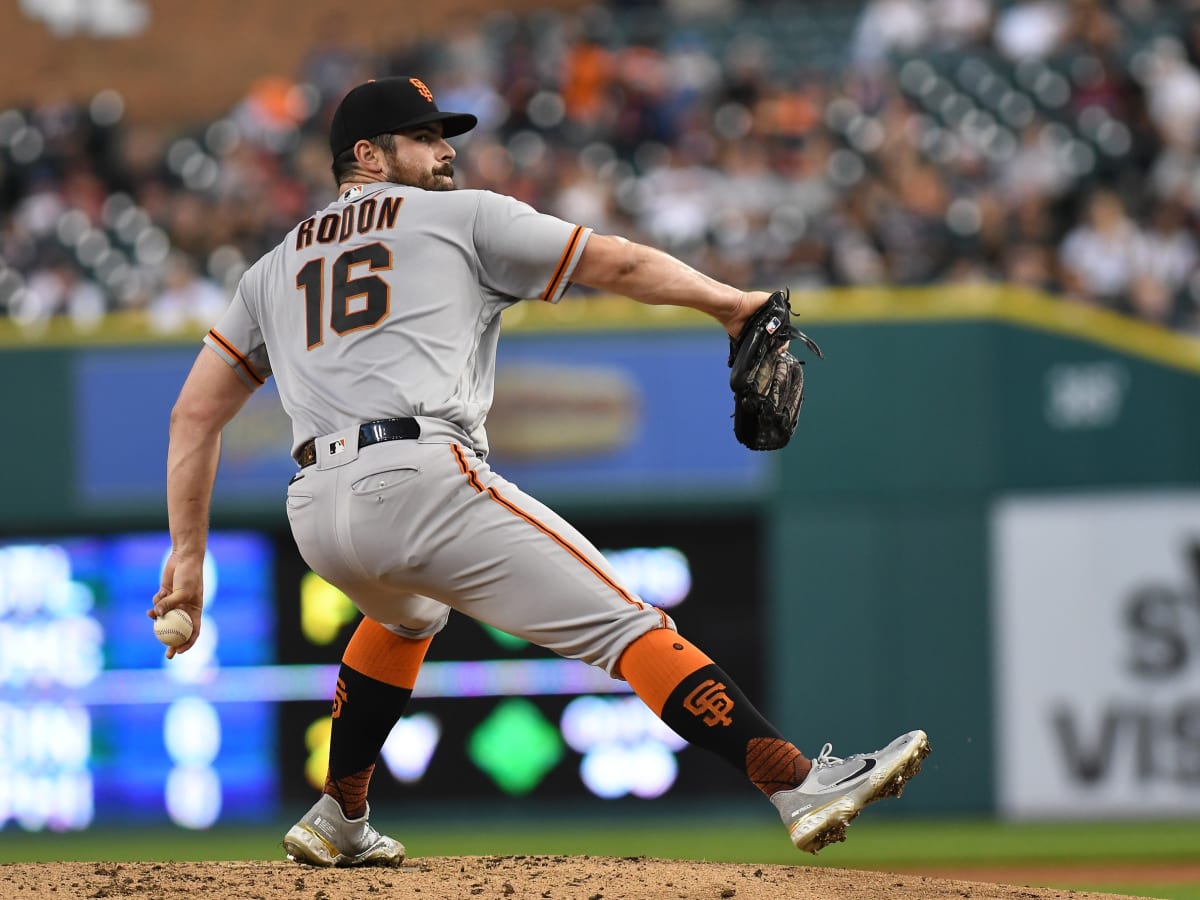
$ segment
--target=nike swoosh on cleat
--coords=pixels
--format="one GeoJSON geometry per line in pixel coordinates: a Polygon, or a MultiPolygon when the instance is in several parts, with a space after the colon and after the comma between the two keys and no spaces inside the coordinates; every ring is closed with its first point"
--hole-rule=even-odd
{"type": "Polygon", "coordinates": [[[868,772],[875,767],[877,761],[873,758],[863,759],[863,765],[860,770],[840,780],[833,785],[834,787],[839,786],[868,772]]]}

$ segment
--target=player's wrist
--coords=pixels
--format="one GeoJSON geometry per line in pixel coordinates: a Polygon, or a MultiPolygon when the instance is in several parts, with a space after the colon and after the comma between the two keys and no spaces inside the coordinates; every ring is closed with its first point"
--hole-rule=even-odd
{"type": "Polygon", "coordinates": [[[722,319],[722,323],[730,336],[734,338],[739,336],[751,314],[765,303],[769,295],[764,292],[748,291],[741,291],[737,293],[736,302],[731,306],[728,316],[722,319]]]}

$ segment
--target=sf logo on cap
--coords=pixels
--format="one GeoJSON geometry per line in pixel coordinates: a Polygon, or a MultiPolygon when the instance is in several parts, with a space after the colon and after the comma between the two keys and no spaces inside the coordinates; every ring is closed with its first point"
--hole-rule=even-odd
{"type": "Polygon", "coordinates": [[[414,77],[409,79],[410,82],[416,89],[424,99],[431,103],[435,101],[434,100],[431,90],[419,79],[414,77]]]}

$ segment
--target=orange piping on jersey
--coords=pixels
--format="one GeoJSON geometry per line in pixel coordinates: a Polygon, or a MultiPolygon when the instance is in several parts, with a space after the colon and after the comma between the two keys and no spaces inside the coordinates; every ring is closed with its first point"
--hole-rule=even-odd
{"type": "Polygon", "coordinates": [[[543,301],[549,301],[554,295],[558,286],[561,281],[574,254],[575,249],[584,230],[582,226],[576,226],[567,245],[550,282],[540,297],[543,301]]]}
{"type": "Polygon", "coordinates": [[[245,356],[240,353],[232,344],[214,329],[210,329],[209,336],[224,349],[253,381],[260,385],[265,384],[265,379],[258,375],[245,356]]]}
{"type": "MultiPolygon", "coordinates": [[[[466,476],[472,488],[478,492],[487,494],[491,499],[547,536],[565,550],[628,603],[636,606],[640,609],[645,609],[645,604],[631,596],[600,569],[583,553],[555,531],[501,496],[495,488],[484,487],[478,478],[477,474],[468,464],[461,447],[456,444],[451,444],[451,449],[455,456],[461,472],[466,476]]],[[[664,612],[657,610],[664,627],[668,627],[668,621],[664,612]]]]}

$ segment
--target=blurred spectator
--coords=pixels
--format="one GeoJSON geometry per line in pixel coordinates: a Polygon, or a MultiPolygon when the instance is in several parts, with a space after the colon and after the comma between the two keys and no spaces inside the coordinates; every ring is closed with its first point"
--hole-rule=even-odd
{"type": "Polygon", "coordinates": [[[1010,209],[1007,225],[1008,240],[1011,245],[1031,244],[1052,247],[1058,238],[1056,222],[1058,218],[1051,205],[1051,197],[1031,194],[1021,198],[1018,204],[1010,209]]]}
{"type": "Polygon", "coordinates": [[[675,254],[686,255],[699,249],[706,240],[710,224],[719,210],[717,203],[718,174],[698,159],[680,150],[662,148],[662,156],[640,180],[637,220],[640,232],[649,236],[655,244],[675,254]]]}
{"type": "Polygon", "coordinates": [[[27,326],[40,324],[57,315],[65,315],[78,327],[87,330],[97,325],[106,313],[106,302],[103,292],[96,284],[84,278],[82,272],[64,255],[55,254],[53,258],[34,269],[29,276],[25,288],[11,305],[11,313],[14,319],[27,326]]]}
{"type": "Polygon", "coordinates": [[[935,168],[923,162],[907,161],[894,166],[889,173],[889,189],[876,226],[888,268],[889,280],[902,284],[926,283],[938,277],[949,263],[949,236],[946,226],[946,216],[949,197],[944,179],[935,168]]]}
{"type": "Polygon", "coordinates": [[[1142,62],[1141,73],[1145,91],[1148,117],[1168,144],[1174,146],[1194,146],[1200,135],[1200,74],[1188,61],[1180,43],[1173,38],[1161,38],[1156,41],[1142,62]]]}
{"type": "Polygon", "coordinates": [[[190,256],[178,249],[168,256],[161,288],[149,302],[146,311],[153,329],[162,333],[176,332],[189,328],[206,332],[220,317],[228,304],[227,294],[211,280],[199,274],[190,256]]]}
{"type": "Polygon", "coordinates": [[[613,52],[587,39],[582,39],[568,49],[561,76],[561,97],[566,118],[579,127],[584,134],[590,137],[600,130],[609,128],[614,111],[611,107],[610,85],[615,75],[616,60],[613,52]]]}
{"type": "Polygon", "coordinates": [[[930,0],[930,17],[938,45],[942,48],[961,48],[984,43],[988,38],[993,16],[992,3],[987,0],[930,0]]]}
{"type": "Polygon", "coordinates": [[[803,86],[783,83],[766,87],[759,93],[751,108],[754,133],[759,137],[773,138],[799,139],[810,133],[821,120],[821,109],[814,91],[803,86]]]}
{"type": "Polygon", "coordinates": [[[885,66],[894,53],[913,53],[931,40],[935,30],[927,0],[868,0],[858,23],[851,46],[850,59],[855,66],[869,69],[885,66]]]}
{"type": "Polygon", "coordinates": [[[878,217],[883,191],[876,183],[867,183],[852,191],[828,223],[830,254],[829,266],[833,283],[839,285],[881,284],[888,280],[887,264],[873,236],[873,223],[878,217]]]}
{"type": "Polygon", "coordinates": [[[1167,200],[1154,204],[1147,227],[1141,229],[1133,248],[1133,266],[1137,276],[1150,278],[1162,286],[1170,296],[1177,296],[1182,292],[1200,260],[1193,224],[1189,221],[1184,207],[1177,202],[1167,200]]]}
{"type": "Polygon", "coordinates": [[[268,76],[256,80],[251,86],[246,96],[232,111],[230,118],[237,127],[242,139],[277,152],[285,150],[289,141],[293,138],[299,125],[309,114],[308,101],[300,87],[288,78],[277,76],[268,76]]]}
{"type": "Polygon", "coordinates": [[[1055,51],[1066,37],[1071,20],[1065,3],[1060,0],[1016,0],[999,11],[993,34],[994,45],[1003,55],[1013,60],[1040,59],[1048,56],[1055,51]]]}
{"type": "Polygon", "coordinates": [[[1021,243],[1013,246],[1005,256],[1002,276],[1005,281],[1018,285],[1044,291],[1051,290],[1056,286],[1055,271],[1055,262],[1051,248],[1045,245],[1036,243],[1021,243]]]}
{"type": "MultiPolygon", "coordinates": [[[[587,169],[576,154],[564,153],[559,163],[559,189],[546,208],[552,214],[571,222],[589,222],[599,233],[621,233],[626,229],[616,224],[611,179],[600,171],[587,169]]],[[[609,172],[613,167],[602,164],[609,172]]]]}
{"type": "Polygon", "coordinates": [[[1012,207],[1018,206],[1026,199],[1032,197],[1056,198],[1063,195],[1073,184],[1073,175],[1064,157],[1047,137],[1044,119],[1034,119],[1021,130],[1017,147],[1012,156],[997,165],[998,186],[1003,197],[1012,207]]]}
{"type": "Polygon", "coordinates": [[[1114,52],[1118,47],[1120,39],[1120,26],[1117,19],[1101,0],[1068,0],[1068,18],[1065,30],[1060,42],[1063,47],[1083,51],[1090,51],[1104,55],[1114,52]]]}
{"type": "Polygon", "coordinates": [[[1068,232],[1060,250],[1061,280],[1068,295],[1077,299],[1112,307],[1118,306],[1136,273],[1135,255],[1140,236],[1136,227],[1127,215],[1123,202],[1112,190],[1100,189],[1091,194],[1087,201],[1083,219],[1068,232]]]}

